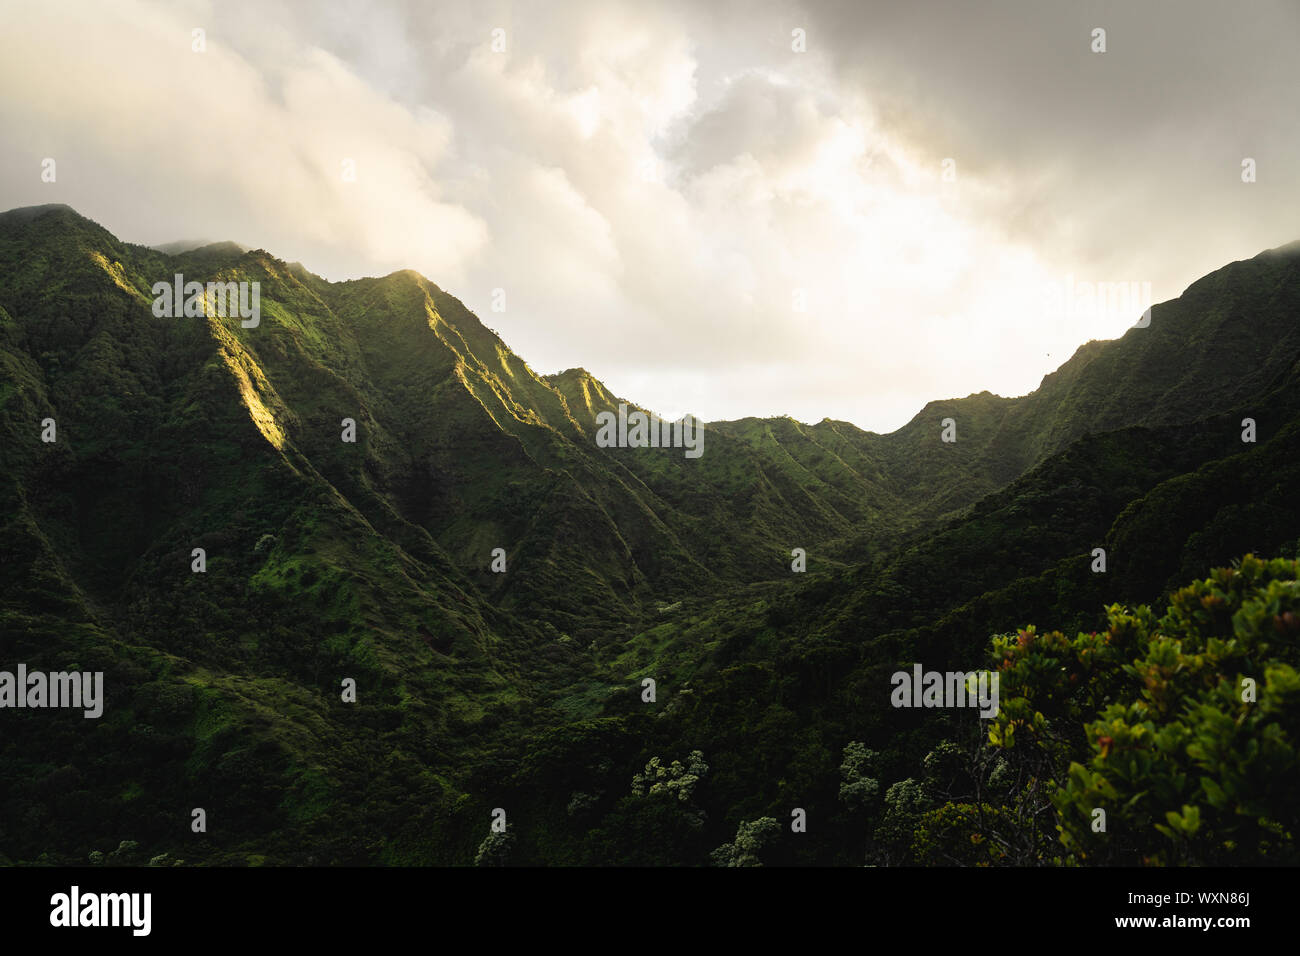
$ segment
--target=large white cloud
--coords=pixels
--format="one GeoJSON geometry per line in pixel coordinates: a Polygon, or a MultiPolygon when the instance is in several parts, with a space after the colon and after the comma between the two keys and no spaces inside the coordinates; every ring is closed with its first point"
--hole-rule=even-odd
{"type": "MultiPolygon", "coordinates": [[[[134,242],[201,236],[257,244],[335,279],[415,267],[465,301],[539,372],[583,364],[618,392],[673,416],[688,410],[710,418],[787,413],[809,422],[832,416],[882,430],[898,426],[929,400],[986,389],[1023,394],[1088,338],[1119,335],[1140,308],[1065,317],[1045,308],[1044,288],[1068,281],[1150,281],[1156,300],[1175,295],[1203,270],[1290,238],[1278,196],[1296,199],[1296,176],[1277,167],[1297,138],[1269,130],[1261,110],[1208,100],[1206,78],[1170,75],[1180,59],[1204,57],[1204,42],[1178,28],[1161,33],[1130,12],[1115,16],[1109,62],[1078,52],[1089,16],[1034,4],[996,7],[1006,20],[957,3],[932,23],[888,5],[623,3],[345,5],[122,3],[31,4],[14,10],[0,39],[0,185],[8,205],[63,200],[134,242]],[[1232,166],[1258,146],[1272,184],[1234,184],[1232,166]],[[1191,188],[1224,163],[1223,184],[1201,185],[1202,215],[1165,181],[1191,188]],[[1162,85],[1135,98],[1164,112],[1145,117],[1124,85],[1145,74],[1162,85]],[[41,157],[59,159],[59,183],[39,183],[41,157]],[[1192,170],[1174,154],[1218,152],[1192,170]],[[206,29],[207,52],[191,52],[192,28],[206,29]],[[807,29],[807,53],[790,49],[793,28],[807,29]],[[490,311],[495,288],[506,289],[506,312],[490,311]],[[1153,243],[1165,220],[1181,224],[1177,234],[1153,243]],[[955,183],[940,178],[946,157],[955,160],[955,183]],[[355,162],[355,183],[341,177],[344,159],[355,162]]],[[[1251,44],[1267,44],[1267,28],[1223,26],[1224,70],[1248,69],[1251,44]]],[[[1174,25],[1203,13],[1191,4],[1163,12],[1174,25]]],[[[1295,20],[1284,6],[1264,6],[1274,27],[1295,20]]],[[[1251,76],[1232,80],[1234,96],[1251,87],[1251,76]]]]}

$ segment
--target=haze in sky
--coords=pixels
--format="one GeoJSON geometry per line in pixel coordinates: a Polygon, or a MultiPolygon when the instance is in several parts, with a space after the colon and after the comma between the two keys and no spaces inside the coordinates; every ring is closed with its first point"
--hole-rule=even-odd
{"type": "Polygon", "coordinates": [[[1300,238],[1300,129],[1295,120],[1300,6],[1289,0],[1255,0],[1246,7],[1196,0],[1129,2],[637,2],[332,4],[237,2],[62,2],[6,3],[0,57],[0,207],[64,201],[126,240],[153,245],[197,236],[264,248],[334,280],[415,268],[466,303],[539,373],[583,365],[615,391],[672,418],[689,411],[708,419],[784,414],[812,423],[828,416],[884,432],[905,423],[928,401],[984,390],[1023,395],[1088,339],[1120,336],[1150,303],[1178,296],[1188,283],[1230,261],[1300,238]],[[1112,284],[1102,304],[1086,298],[1095,282],[1112,284]],[[47,158],[57,161],[55,182],[41,179],[47,158]]]}

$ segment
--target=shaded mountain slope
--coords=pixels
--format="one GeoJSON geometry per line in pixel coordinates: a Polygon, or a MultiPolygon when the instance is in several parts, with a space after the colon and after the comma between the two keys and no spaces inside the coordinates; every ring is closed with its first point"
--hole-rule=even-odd
{"type": "Polygon", "coordinates": [[[1273,251],[1208,275],[1116,342],[1089,343],[1028,397],[982,395],[931,403],[902,430],[879,436],[842,422],[753,419],[707,424],[701,459],[670,449],[597,448],[594,417],[622,401],[581,368],[539,377],[455,298],[414,272],[333,284],[267,253],[220,242],[174,255],[125,243],[63,206],[0,213],[0,653],[37,669],[104,669],[109,693],[104,719],[14,711],[0,751],[0,853],[19,861],[75,862],[125,839],[196,862],[472,862],[491,807],[508,804],[518,827],[517,862],[701,862],[745,821],[806,805],[824,824],[779,852],[786,862],[854,862],[859,824],[836,803],[841,749],[852,739],[880,748],[882,780],[905,779],[950,727],[947,717],[887,708],[888,674],[902,662],[978,666],[991,635],[1027,622],[1087,628],[1110,600],[1142,600],[1248,550],[1283,554],[1300,540],[1294,449],[1300,428],[1300,245],[1273,251]],[[245,329],[237,316],[154,317],[152,286],[180,272],[189,280],[260,282],[261,324],[245,329]],[[697,798],[704,823],[627,795],[627,783],[652,757],[681,758],[703,749],[711,767],[697,798]],[[204,806],[214,824],[191,840],[189,812],[204,806]],[[809,575],[789,573],[794,547],[808,549],[809,575]],[[956,418],[958,443],[939,442],[939,419],[956,418]],[[1107,574],[1089,571],[1091,548],[1107,548],[1107,574]],[[1241,443],[1241,418],[1257,419],[1258,444],[1241,443]],[[641,702],[642,678],[658,680],[659,702],[641,702]],[[506,552],[507,572],[490,570],[494,548],[506,552]],[[343,681],[356,680],[357,703],[341,700],[343,681]],[[57,442],[41,441],[45,418],[55,421],[57,442]]]}

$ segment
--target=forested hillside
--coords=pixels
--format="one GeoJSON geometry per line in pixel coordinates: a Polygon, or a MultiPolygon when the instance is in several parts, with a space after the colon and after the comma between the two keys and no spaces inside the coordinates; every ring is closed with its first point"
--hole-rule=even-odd
{"type": "Polygon", "coordinates": [[[63,206],[0,213],[0,668],[104,671],[105,713],[11,709],[0,742],[0,862],[102,863],[933,864],[1292,862],[1297,764],[1300,494],[1300,242],[1218,269],[1114,342],[1089,342],[1029,396],[935,400],[898,431],[880,436],[843,422],[752,419],[704,424],[700,458],[673,448],[601,448],[596,415],[627,403],[582,368],[540,376],[454,297],[414,271],[334,284],[262,251],[221,243],[172,254],[127,243],[63,206]],[[890,706],[890,675],[912,666],[1002,673],[1000,716],[890,706]],[[261,322],[247,328],[237,315],[155,316],[153,287],[180,272],[186,281],[259,283],[261,322]],[[506,833],[489,833],[494,809],[506,810],[506,833]],[[1107,831],[1090,829],[1092,809],[1107,809],[1107,831]],[[206,810],[206,833],[190,829],[193,809],[206,810]],[[956,442],[940,440],[944,418],[956,421],[956,442]],[[1258,685],[1254,701],[1239,699],[1243,677],[1258,685]]]}

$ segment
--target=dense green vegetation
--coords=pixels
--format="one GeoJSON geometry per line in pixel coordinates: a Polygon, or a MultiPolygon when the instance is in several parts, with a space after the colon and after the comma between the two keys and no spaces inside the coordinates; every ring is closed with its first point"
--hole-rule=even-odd
{"type": "Polygon", "coordinates": [[[1162,617],[1147,606],[1109,608],[1105,629],[1068,637],[1059,631],[1040,633],[1031,626],[993,641],[991,655],[1001,679],[1003,703],[984,740],[940,744],[925,760],[904,832],[912,837],[905,850],[915,862],[1129,864],[1245,864],[1298,862],[1293,836],[1299,820],[1293,795],[1300,780],[1300,755],[1296,750],[1300,720],[1300,562],[1281,559],[1266,562],[1248,555],[1239,565],[1215,570],[1211,577],[1175,591],[1162,617]]]}
{"type": "Polygon", "coordinates": [[[1154,310],[1152,327],[1084,347],[1028,397],[934,401],[903,429],[880,436],[837,421],[748,420],[707,424],[704,455],[595,446],[595,415],[622,401],[581,368],[539,377],[454,298],[414,272],[338,284],[228,242],[174,255],[125,243],[63,206],[0,213],[0,669],[104,670],[108,701],[99,721],[68,711],[0,710],[0,861],[68,863],[843,864],[1292,862],[1297,733],[1295,564],[1300,535],[1300,244],[1225,267],[1154,310]],[[1002,713],[991,723],[963,711],[891,708],[889,675],[916,662],[934,670],[1002,667],[1002,713]],[[259,281],[262,319],[154,317],[151,286],[180,272],[190,281],[259,281]],[[939,419],[957,419],[958,443],[939,442],[939,419]],[[807,549],[808,573],[791,573],[791,549],[807,549]],[[1256,701],[1240,701],[1239,678],[1256,680],[1256,701]],[[207,810],[207,833],[190,831],[194,807],[207,810]],[[507,811],[506,833],[488,830],[495,807],[507,811]],[[1240,441],[1245,417],[1257,421],[1258,441],[1240,441]],[[343,418],[356,421],[356,443],[340,441],[343,418]],[[57,442],[41,441],[43,419],[56,420],[57,442]],[[506,551],[507,571],[491,572],[493,548],[506,551]],[[1090,829],[1096,807],[1108,812],[1105,834],[1090,829]],[[1106,549],[1106,573],[1093,572],[1093,548],[1106,549]],[[205,549],[206,572],[191,571],[193,548],[205,549]],[[791,831],[794,810],[806,811],[807,832],[791,831]],[[357,702],[342,700],[343,680],[356,681],[357,702]]]}

